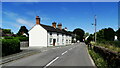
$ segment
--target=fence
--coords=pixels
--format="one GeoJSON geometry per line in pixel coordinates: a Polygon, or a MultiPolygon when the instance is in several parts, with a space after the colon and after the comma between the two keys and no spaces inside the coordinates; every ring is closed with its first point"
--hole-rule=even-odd
{"type": "Polygon", "coordinates": [[[29,47],[29,42],[27,41],[22,41],[24,42],[20,42],[20,47],[29,47]]]}

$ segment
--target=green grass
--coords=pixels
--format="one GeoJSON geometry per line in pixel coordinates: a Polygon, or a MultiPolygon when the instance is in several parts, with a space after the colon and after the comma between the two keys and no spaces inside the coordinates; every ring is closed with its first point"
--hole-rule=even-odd
{"type": "Polygon", "coordinates": [[[107,63],[99,54],[94,52],[94,50],[88,48],[89,53],[94,61],[96,66],[99,68],[109,68],[107,63]]]}
{"type": "MultiPolygon", "coordinates": [[[[110,50],[117,52],[120,52],[120,47],[114,46],[114,44],[110,44],[98,43],[91,42],[91,44],[97,46],[101,46],[109,49],[110,50]]],[[[118,45],[119,45],[119,44],[118,43],[118,45]]]]}

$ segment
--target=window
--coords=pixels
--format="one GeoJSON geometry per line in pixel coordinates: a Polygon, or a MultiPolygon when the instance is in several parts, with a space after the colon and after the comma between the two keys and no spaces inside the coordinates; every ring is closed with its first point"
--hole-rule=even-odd
{"type": "Polygon", "coordinates": [[[52,42],[52,38],[50,38],[50,45],[52,42]]]}
{"type": "Polygon", "coordinates": [[[59,38],[57,38],[57,42],[59,42],[59,38]]]}
{"type": "Polygon", "coordinates": [[[62,39],[62,43],[64,44],[64,39],[62,39]]]}

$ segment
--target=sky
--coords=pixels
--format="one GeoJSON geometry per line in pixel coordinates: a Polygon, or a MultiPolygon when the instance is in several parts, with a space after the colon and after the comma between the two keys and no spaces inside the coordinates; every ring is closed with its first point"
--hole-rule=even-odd
{"type": "Polygon", "coordinates": [[[80,28],[84,30],[85,32],[94,33],[94,26],[91,24],[94,23],[94,15],[97,15],[97,31],[99,31],[101,29],[110,27],[117,31],[118,27],[118,3],[116,2],[3,2],[2,5],[2,28],[6,29],[10,29],[13,31],[11,32],[17,33],[21,26],[26,26],[28,30],[32,28],[35,24],[36,22],[35,17],[38,16],[41,18],[41,24],[49,25],[51,26],[54,21],[58,23],[62,23],[63,27],[62,25],[63,28],[66,27],[68,28],[68,30],[72,31],[77,28],[80,28]]]}

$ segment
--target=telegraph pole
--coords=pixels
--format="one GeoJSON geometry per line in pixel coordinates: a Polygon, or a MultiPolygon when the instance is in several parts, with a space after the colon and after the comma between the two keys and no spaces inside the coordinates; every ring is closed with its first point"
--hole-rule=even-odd
{"type": "Polygon", "coordinates": [[[95,43],[96,41],[96,35],[97,37],[96,32],[97,20],[97,16],[96,15],[94,16],[95,22],[94,20],[95,24],[94,22],[95,30],[95,43]]]}

